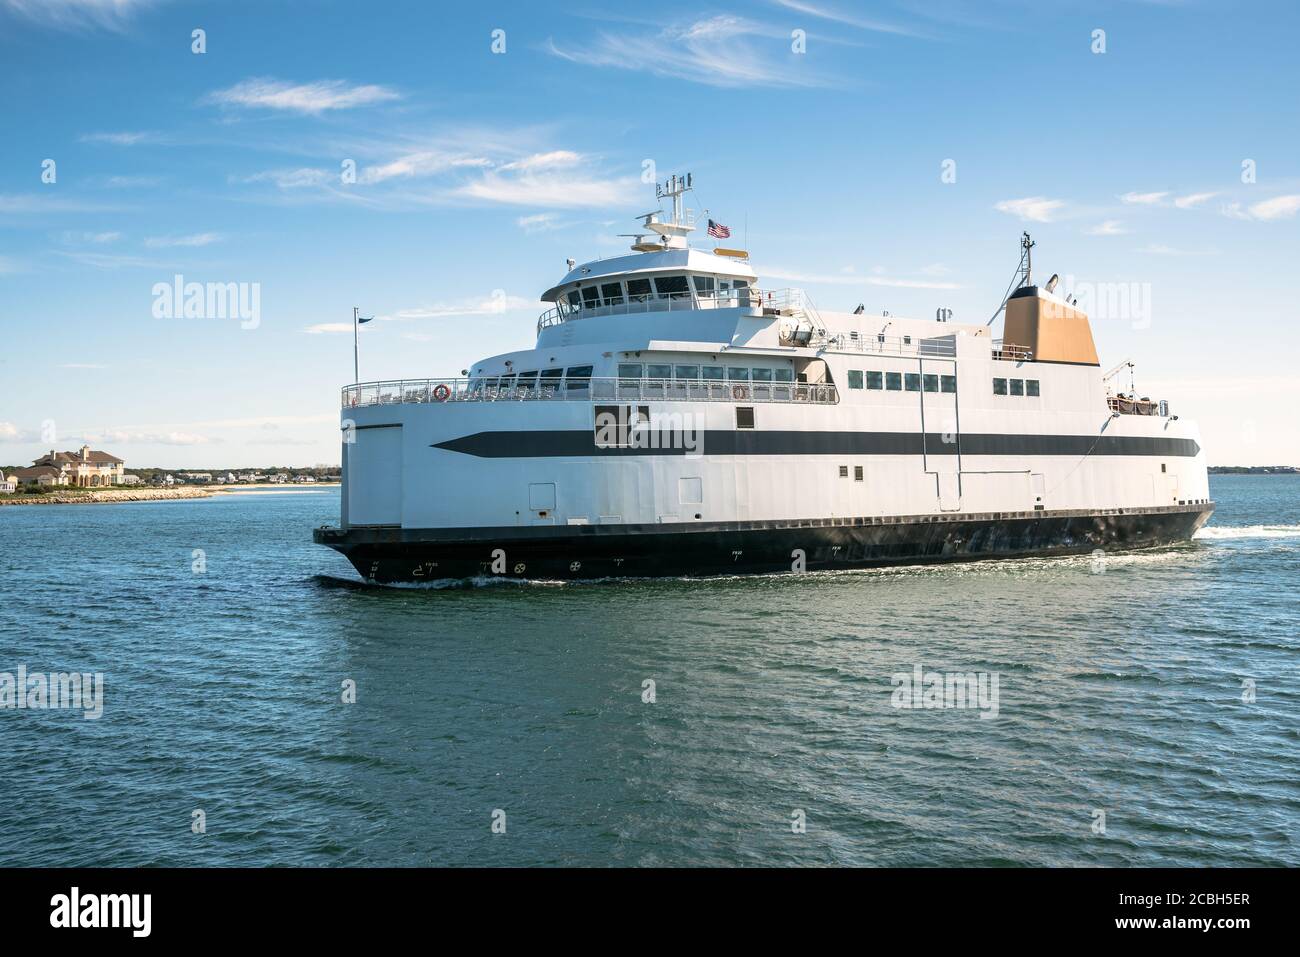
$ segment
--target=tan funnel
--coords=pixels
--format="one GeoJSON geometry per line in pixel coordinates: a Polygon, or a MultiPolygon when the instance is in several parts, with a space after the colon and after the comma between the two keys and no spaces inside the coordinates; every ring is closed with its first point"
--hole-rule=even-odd
{"type": "Polygon", "coordinates": [[[1013,293],[1006,303],[1003,341],[1004,347],[1013,345],[1029,350],[1034,361],[1073,363],[1099,365],[1087,314],[1035,286],[1025,286],[1013,293]]]}

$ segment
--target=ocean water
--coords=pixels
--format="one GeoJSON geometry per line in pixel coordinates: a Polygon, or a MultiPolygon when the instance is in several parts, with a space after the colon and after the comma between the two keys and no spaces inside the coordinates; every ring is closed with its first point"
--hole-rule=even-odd
{"type": "Polygon", "coordinates": [[[247,493],[197,501],[0,508],[0,670],[103,672],[103,716],[94,721],[73,710],[0,710],[0,865],[1300,865],[1300,611],[1300,477],[1212,477],[1218,514],[1193,544],[1140,554],[757,578],[390,589],[363,587],[342,557],[309,541],[312,526],[337,521],[337,491],[247,493]],[[896,708],[893,678],[916,670],[985,675],[984,707],[896,708]],[[343,682],[356,682],[356,703],[342,702],[343,682]]]}

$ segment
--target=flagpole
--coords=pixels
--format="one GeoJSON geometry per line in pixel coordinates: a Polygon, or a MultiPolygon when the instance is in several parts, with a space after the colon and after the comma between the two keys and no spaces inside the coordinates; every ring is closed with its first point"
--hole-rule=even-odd
{"type": "Polygon", "coordinates": [[[358,322],[359,307],[354,306],[353,312],[354,326],[354,383],[359,382],[359,367],[358,348],[359,336],[358,331],[359,327],[358,322]]]}

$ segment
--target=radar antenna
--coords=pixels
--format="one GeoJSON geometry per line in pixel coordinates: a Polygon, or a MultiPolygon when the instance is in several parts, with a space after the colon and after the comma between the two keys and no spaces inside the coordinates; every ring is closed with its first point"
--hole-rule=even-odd
{"type": "Polygon", "coordinates": [[[985,325],[990,326],[1003,311],[1012,291],[1032,284],[1031,280],[1032,258],[1032,249],[1036,244],[1031,238],[1029,232],[1022,232],[1020,261],[998,308],[985,325]]]}

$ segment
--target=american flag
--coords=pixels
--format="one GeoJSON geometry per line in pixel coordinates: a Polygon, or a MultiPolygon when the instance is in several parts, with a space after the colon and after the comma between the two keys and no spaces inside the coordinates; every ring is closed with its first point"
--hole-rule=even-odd
{"type": "Polygon", "coordinates": [[[708,234],[714,238],[725,239],[730,238],[731,234],[730,228],[709,218],[708,223],[708,234]]]}

